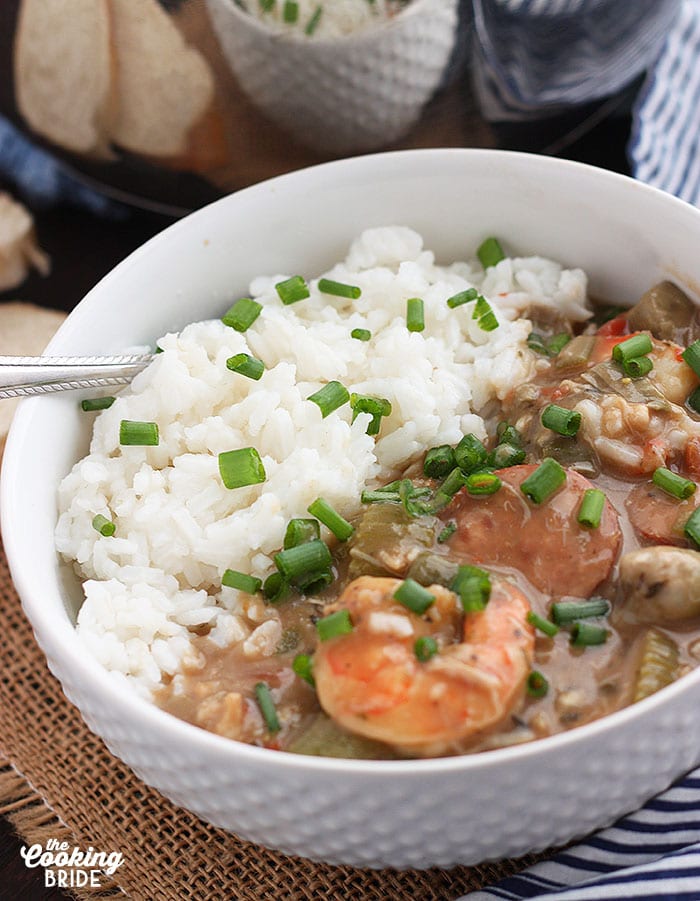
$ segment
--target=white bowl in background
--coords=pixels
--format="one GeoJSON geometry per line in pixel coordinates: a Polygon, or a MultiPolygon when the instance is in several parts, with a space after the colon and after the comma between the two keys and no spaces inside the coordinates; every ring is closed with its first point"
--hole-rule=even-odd
{"type": "MultiPolygon", "coordinates": [[[[0,490],[3,540],[17,589],[50,667],[91,729],[146,782],[213,824],[270,847],[324,861],[374,867],[444,867],[518,855],[568,841],[629,812],[700,761],[700,669],[643,701],[591,724],[529,744],[462,757],[406,761],[359,761],[306,757],[249,746],[197,729],[124,690],[78,643],[72,622],[81,594],[78,581],[59,560],[53,544],[58,483],[88,446],[90,422],[79,413],[75,395],[68,393],[23,401],[7,442],[0,490]]],[[[366,227],[401,223],[418,230],[443,262],[468,257],[485,235],[498,235],[513,253],[539,253],[589,272],[591,293],[618,303],[631,303],[656,282],[669,276],[692,290],[700,283],[700,211],[629,178],[571,162],[507,152],[476,150],[426,150],[374,155],[325,164],[268,181],[222,199],[178,222],[131,255],[93,289],[68,318],[49,347],[52,354],[110,353],[154,339],[195,319],[220,315],[256,274],[299,270],[311,277],[342,257],[353,237],[366,227]]]]}
{"type": "Polygon", "coordinates": [[[304,144],[316,150],[342,155],[379,149],[401,138],[416,122],[426,104],[441,85],[459,37],[459,0],[414,0],[394,18],[350,35],[335,37],[309,37],[296,28],[286,32],[271,27],[242,10],[233,0],[207,0],[209,15],[224,55],[239,83],[252,102],[272,120],[304,144]]]}

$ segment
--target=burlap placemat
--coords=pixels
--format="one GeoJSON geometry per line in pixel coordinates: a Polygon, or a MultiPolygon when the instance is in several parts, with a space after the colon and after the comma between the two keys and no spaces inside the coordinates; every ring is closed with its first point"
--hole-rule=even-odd
{"type": "Polygon", "coordinates": [[[122,852],[124,860],[110,888],[103,878],[101,890],[73,889],[76,899],[127,898],[160,901],[237,899],[258,901],[286,899],[396,901],[407,899],[446,901],[521,869],[536,859],[534,855],[520,860],[447,870],[411,871],[377,871],[322,865],[272,852],[207,825],[191,813],[173,806],[154,790],[145,785],[88,730],[76,710],[65,699],[58,683],[50,674],[19,604],[0,542],[0,814],[6,815],[26,843],[43,843],[52,838],[80,847],[122,852]]]}

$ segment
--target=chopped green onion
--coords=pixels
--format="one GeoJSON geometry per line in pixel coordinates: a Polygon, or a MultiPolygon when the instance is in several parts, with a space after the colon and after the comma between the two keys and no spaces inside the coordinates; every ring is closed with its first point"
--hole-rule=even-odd
{"type": "Polygon", "coordinates": [[[610,604],[605,598],[592,598],[585,601],[564,601],[556,602],[551,605],[551,618],[557,625],[562,626],[583,619],[607,616],[610,610],[610,604]]]}
{"type": "Polygon", "coordinates": [[[625,361],[621,364],[625,375],[631,378],[639,378],[647,375],[653,368],[653,363],[650,357],[644,356],[638,356],[625,361]]]}
{"type": "Polygon", "coordinates": [[[529,611],[527,615],[527,621],[534,627],[549,637],[554,637],[559,631],[559,626],[549,620],[545,619],[537,614],[533,611],[529,611]]]}
{"type": "Polygon", "coordinates": [[[440,544],[446,543],[457,530],[457,526],[455,522],[451,521],[445,526],[439,534],[436,541],[440,544]]]}
{"type": "Polygon", "coordinates": [[[276,604],[287,598],[290,592],[290,584],[279,571],[270,574],[266,579],[263,586],[263,592],[267,600],[272,604],[276,604]]]}
{"type": "Polygon", "coordinates": [[[83,411],[87,412],[104,410],[112,406],[116,398],[112,396],[106,396],[90,399],[85,399],[81,401],[81,407],[83,411]]]}
{"type": "Polygon", "coordinates": [[[274,733],[279,731],[281,727],[269,687],[264,682],[260,682],[255,685],[255,693],[258,705],[266,725],[270,733],[274,733]]]}
{"type": "Polygon", "coordinates": [[[316,622],[316,627],[319,638],[322,642],[342,635],[352,633],[353,627],[349,611],[346,609],[341,609],[321,619],[316,622]]]}
{"type": "Polygon", "coordinates": [[[545,356],[550,356],[549,350],[547,346],[545,337],[539,333],[533,331],[529,335],[526,342],[528,347],[535,352],[545,356]]]}
{"type": "Polygon", "coordinates": [[[547,343],[547,351],[549,356],[556,356],[571,340],[571,335],[567,333],[560,333],[549,339],[547,343]]]}
{"type": "Polygon", "coordinates": [[[401,584],[394,593],[393,597],[409,610],[418,615],[422,615],[432,606],[435,601],[435,596],[413,579],[407,578],[401,584]]]}
{"type": "Polygon", "coordinates": [[[579,412],[573,411],[554,404],[548,404],[541,413],[541,424],[546,428],[560,435],[567,437],[573,437],[578,433],[581,423],[582,416],[579,412]]]}
{"type": "Polygon", "coordinates": [[[483,444],[475,435],[470,433],[464,436],[460,441],[455,448],[455,461],[458,467],[465,473],[469,473],[482,466],[486,463],[488,455],[486,449],[483,444]]]}
{"type": "Polygon", "coordinates": [[[560,488],[566,481],[566,472],[557,461],[551,458],[545,458],[538,468],[527,478],[521,484],[521,492],[536,504],[542,503],[560,488]]]}
{"type": "Polygon", "coordinates": [[[489,332],[497,328],[499,323],[489,303],[483,296],[479,295],[476,302],[472,315],[472,319],[477,321],[478,326],[481,330],[489,332]]]}
{"type": "Polygon", "coordinates": [[[691,514],[684,527],[684,534],[696,545],[700,547],[700,506],[691,514]]]}
{"type": "Polygon", "coordinates": [[[321,4],[319,5],[314,12],[308,22],[305,28],[305,34],[309,36],[313,35],[319,24],[323,12],[321,4]]]}
{"type": "Polygon", "coordinates": [[[387,399],[361,395],[353,393],[350,396],[350,404],[353,411],[352,421],[354,421],[360,413],[370,413],[372,418],[366,430],[366,434],[371,435],[375,435],[379,434],[382,417],[390,415],[392,411],[392,405],[387,399]]]}
{"type": "Polygon", "coordinates": [[[583,621],[574,623],[571,632],[571,637],[570,641],[571,645],[578,647],[582,647],[598,645],[605,643],[609,635],[609,631],[605,628],[588,622],[583,621]]]}
{"type": "Polygon", "coordinates": [[[354,339],[366,342],[371,339],[371,333],[369,330],[361,328],[356,328],[351,331],[351,337],[354,339]]]}
{"type": "Polygon", "coordinates": [[[309,684],[315,687],[315,681],[313,675],[313,661],[311,655],[301,654],[297,654],[292,663],[292,668],[293,672],[309,684]]]}
{"type": "Polygon", "coordinates": [[[361,503],[365,504],[382,503],[401,503],[401,498],[398,491],[388,491],[384,489],[378,489],[374,490],[364,489],[361,494],[361,503]]]}
{"type": "Polygon", "coordinates": [[[306,542],[320,539],[320,527],[317,519],[294,518],[289,521],[286,531],[282,548],[287,549],[297,546],[306,542]]]}
{"type": "Polygon", "coordinates": [[[265,366],[263,362],[245,353],[239,353],[227,359],[226,365],[229,370],[236,372],[253,380],[259,380],[265,370],[265,366]]]}
{"type": "Polygon", "coordinates": [[[317,518],[321,523],[327,527],[338,540],[345,541],[351,537],[354,532],[354,527],[338,513],[333,508],[327,501],[319,497],[307,508],[309,513],[317,518]]]}
{"type": "Polygon", "coordinates": [[[310,297],[310,291],[305,281],[302,276],[296,275],[276,284],[275,288],[280,299],[284,305],[290,305],[306,298],[310,297]]]}
{"type": "Polygon", "coordinates": [[[686,404],[696,413],[700,413],[700,387],[698,387],[687,397],[686,404]]]}
{"type": "Polygon", "coordinates": [[[159,443],[159,434],[158,425],[154,422],[149,422],[122,420],[120,424],[119,437],[120,444],[126,446],[157,446],[159,443]]]}
{"type": "Polygon", "coordinates": [[[280,573],[290,582],[295,582],[299,579],[307,576],[311,573],[318,573],[330,570],[332,563],[331,555],[327,545],[322,540],[312,540],[283,550],[274,555],[274,561],[280,573]]]}
{"type": "Polygon", "coordinates": [[[512,425],[505,421],[499,421],[497,428],[497,434],[498,444],[503,444],[507,443],[517,447],[523,447],[523,439],[519,431],[512,425]]]}
{"type": "Polygon", "coordinates": [[[526,690],[529,696],[538,699],[544,697],[547,693],[549,688],[549,684],[546,678],[541,672],[534,670],[530,672],[526,681],[526,690]]]}
{"type": "Polygon", "coordinates": [[[350,399],[350,395],[346,388],[338,381],[331,381],[316,392],[307,398],[318,406],[321,411],[322,418],[326,418],[329,414],[345,404],[350,399]]]}
{"type": "Polygon", "coordinates": [[[432,503],[430,512],[436,512],[440,509],[448,504],[452,499],[466,484],[466,476],[459,467],[455,467],[436,491],[434,499],[432,503]]]}
{"type": "Polygon", "coordinates": [[[274,8],[275,4],[275,0],[259,0],[260,8],[265,12],[270,12],[274,8]]]}
{"type": "Polygon", "coordinates": [[[584,493],[583,498],[578,511],[577,520],[581,525],[591,528],[599,528],[606,499],[604,492],[599,489],[587,489],[584,493]]]}
{"type": "Polygon", "coordinates": [[[412,332],[419,332],[423,331],[425,327],[424,310],[424,303],[422,299],[418,298],[411,298],[407,300],[407,311],[406,322],[408,330],[412,332]]]}
{"type": "Polygon", "coordinates": [[[467,476],[465,486],[468,493],[475,496],[485,496],[495,494],[501,487],[502,483],[499,477],[493,473],[485,472],[473,473],[467,476]]]}
{"type": "Polygon", "coordinates": [[[430,636],[421,636],[414,642],[414,652],[417,659],[421,662],[427,662],[438,653],[438,645],[434,638],[430,636]]]}
{"type": "Polygon", "coordinates": [[[294,582],[299,591],[307,595],[312,595],[317,594],[329,586],[334,580],[333,572],[329,569],[309,573],[299,578],[294,582]]]}
{"type": "Polygon", "coordinates": [[[456,294],[447,299],[446,304],[452,309],[472,301],[476,299],[478,295],[477,289],[472,287],[456,294]]]}
{"type": "Polygon", "coordinates": [[[224,325],[234,328],[237,332],[245,332],[259,316],[262,310],[262,305],[256,301],[249,298],[241,298],[234,303],[221,319],[224,325]]]}
{"type": "Polygon", "coordinates": [[[441,445],[429,449],[425,456],[423,468],[424,473],[427,477],[434,478],[441,478],[445,476],[455,468],[455,453],[452,447],[448,445],[441,445]]]}
{"type": "Polygon", "coordinates": [[[411,516],[418,516],[432,512],[432,502],[425,502],[419,499],[432,495],[429,488],[416,488],[409,479],[403,479],[399,484],[399,488],[398,493],[400,502],[402,503],[406,512],[411,516]]]}
{"type": "Polygon", "coordinates": [[[526,453],[524,449],[509,443],[499,443],[488,456],[488,465],[496,469],[508,468],[522,463],[526,458],[526,453]]]}
{"type": "Polygon", "coordinates": [[[489,237],[483,241],[477,250],[477,255],[484,269],[492,267],[505,258],[505,254],[498,240],[494,237],[489,237]]]}
{"type": "Polygon", "coordinates": [[[477,612],[484,609],[491,593],[491,582],[489,574],[485,571],[477,567],[469,565],[461,565],[450,585],[450,589],[459,596],[463,608],[466,613],[477,612]]]}
{"type": "Polygon", "coordinates": [[[222,481],[226,488],[231,489],[248,486],[265,482],[266,474],[260,455],[254,447],[246,447],[218,454],[218,465],[222,481]]]}
{"type": "Polygon", "coordinates": [[[652,350],[652,344],[651,339],[648,334],[637,334],[614,346],[612,352],[612,356],[613,360],[621,364],[634,358],[649,354],[652,350]]]}
{"type": "Polygon", "coordinates": [[[114,523],[106,517],[101,514],[98,514],[93,517],[92,524],[93,528],[104,537],[110,537],[114,535],[116,530],[116,527],[114,523]]]}
{"type": "Polygon", "coordinates": [[[696,375],[700,376],[700,340],[697,340],[683,351],[682,356],[685,362],[689,365],[696,375]]]}
{"type": "Polygon", "coordinates": [[[286,0],[283,9],[283,19],[286,24],[294,24],[298,21],[299,7],[297,0],[286,0]]]}
{"type": "Polygon", "coordinates": [[[361,295],[361,291],[360,287],[343,283],[325,278],[321,278],[318,283],[318,288],[320,292],[330,295],[354,299],[358,299],[361,295]]]}
{"type": "Polygon", "coordinates": [[[659,467],[654,472],[652,476],[653,483],[667,493],[676,498],[681,499],[687,499],[695,493],[696,489],[696,483],[679,475],[664,467],[659,467]]]}
{"type": "Polygon", "coordinates": [[[262,580],[252,576],[235,570],[227,569],[222,576],[221,583],[224,586],[236,589],[252,595],[259,591],[262,586],[262,580]]]}

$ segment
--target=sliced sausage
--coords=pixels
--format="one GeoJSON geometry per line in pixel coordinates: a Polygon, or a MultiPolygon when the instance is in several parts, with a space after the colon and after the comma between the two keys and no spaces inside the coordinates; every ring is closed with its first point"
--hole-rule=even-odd
{"type": "Polygon", "coordinates": [[[689,499],[682,501],[671,496],[649,481],[633,487],[626,499],[625,504],[629,519],[638,536],[643,539],[658,544],[684,546],[688,543],[684,535],[684,526],[692,512],[700,505],[700,492],[696,491],[689,499]]]}
{"type": "Polygon", "coordinates": [[[449,543],[453,553],[474,564],[507,566],[521,572],[533,586],[552,596],[571,595],[586,598],[609,574],[619,552],[621,535],[617,513],[606,499],[599,528],[581,526],[576,519],[585,490],[595,487],[575,470],[567,470],[566,483],[553,495],[538,505],[527,499],[520,489],[522,482],[535,471],[537,465],[520,465],[497,471],[503,485],[494,495],[475,497],[462,490],[444,512],[445,519],[456,521],[457,529],[449,543]]]}

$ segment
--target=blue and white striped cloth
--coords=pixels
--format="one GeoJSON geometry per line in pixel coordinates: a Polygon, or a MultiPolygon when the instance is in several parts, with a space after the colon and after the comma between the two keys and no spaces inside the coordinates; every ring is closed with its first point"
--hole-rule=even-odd
{"type": "MultiPolygon", "coordinates": [[[[633,128],[627,151],[633,176],[700,206],[700,0],[474,0],[478,91],[485,116],[494,120],[536,118],[610,95],[645,73],[647,77],[632,109],[633,128]]],[[[605,901],[613,899],[660,901],[700,900],[700,770],[695,771],[639,810],[580,843],[492,887],[464,896],[469,901],[540,899],[544,901],[605,901]]]]}

